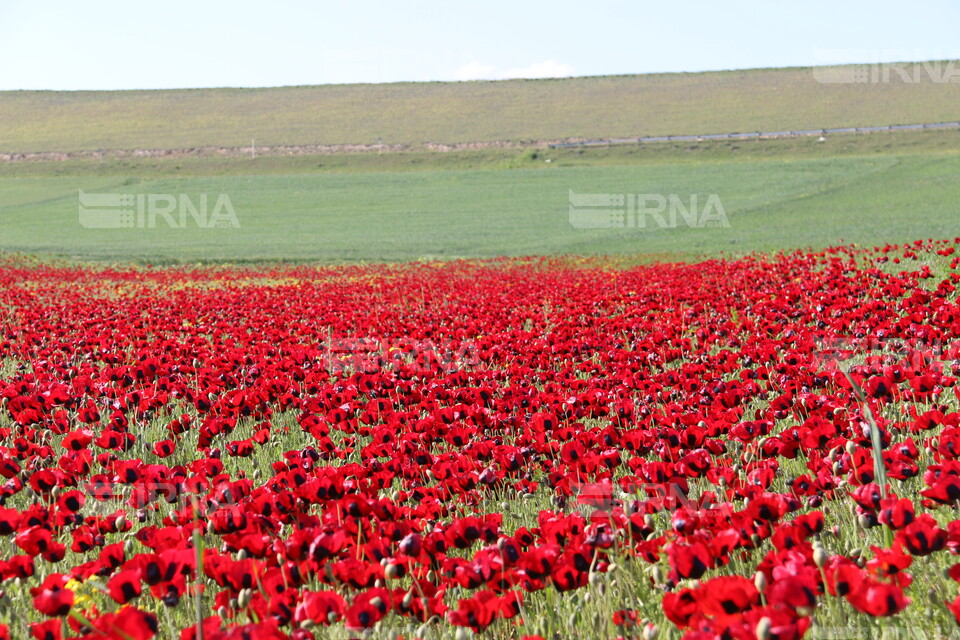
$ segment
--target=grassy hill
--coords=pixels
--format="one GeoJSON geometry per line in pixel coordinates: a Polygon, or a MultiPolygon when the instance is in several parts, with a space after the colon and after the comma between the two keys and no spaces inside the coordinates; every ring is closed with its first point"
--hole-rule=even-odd
{"type": "MultiPolygon", "coordinates": [[[[874,83],[819,82],[830,75],[820,68],[521,81],[118,92],[0,92],[0,152],[193,148],[269,145],[401,143],[411,146],[407,152],[248,156],[93,154],[61,160],[0,162],[0,250],[104,260],[171,262],[288,260],[330,262],[559,254],[615,254],[677,259],[856,242],[874,244],[956,235],[956,202],[960,201],[960,131],[942,130],[766,140],[682,142],[571,149],[481,147],[436,154],[425,143],[528,141],[650,134],[772,130],[957,120],[960,83],[936,83],[924,72],[874,83]],[[687,226],[580,230],[570,223],[569,191],[580,193],[675,195],[686,202],[695,193],[701,204],[716,194],[729,220],[729,228],[687,226]],[[176,229],[162,219],[132,228],[90,228],[81,223],[79,192],[186,198],[196,205],[205,193],[212,204],[223,193],[234,208],[239,228],[204,228],[190,221],[176,229]]],[[[832,71],[852,77],[850,67],[832,71]]]]}
{"type": "Polygon", "coordinates": [[[902,74],[867,75],[868,82],[823,82],[854,77],[855,68],[803,68],[485,82],[340,85],[254,89],[215,89],[97,92],[0,92],[0,152],[65,151],[108,149],[171,149],[249,146],[252,138],[258,146],[322,144],[375,144],[380,137],[385,144],[463,143],[815,128],[956,120],[960,101],[960,83],[937,82],[920,66],[908,65],[902,74]]]}

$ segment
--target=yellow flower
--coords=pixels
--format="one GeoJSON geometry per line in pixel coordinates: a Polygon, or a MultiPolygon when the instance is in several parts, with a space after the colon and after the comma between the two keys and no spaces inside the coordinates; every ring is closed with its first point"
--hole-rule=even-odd
{"type": "Polygon", "coordinates": [[[75,579],[71,579],[66,583],[65,588],[74,592],[74,604],[82,607],[92,602],[90,595],[81,590],[84,586],[82,582],[75,579]]]}

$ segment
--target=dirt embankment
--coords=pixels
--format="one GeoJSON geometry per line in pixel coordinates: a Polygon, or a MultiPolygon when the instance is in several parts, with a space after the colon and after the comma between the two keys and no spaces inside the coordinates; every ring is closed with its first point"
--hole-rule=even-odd
{"type": "Polygon", "coordinates": [[[439,143],[364,145],[343,144],[339,145],[294,145],[243,147],[197,147],[181,149],[128,149],[90,150],[67,152],[48,151],[42,152],[0,153],[0,162],[60,162],[75,159],[122,159],[196,157],[241,157],[286,156],[377,153],[418,152],[446,152],[485,149],[519,149],[534,146],[547,146],[551,144],[576,142],[576,140],[518,142],[502,141],[444,144],[439,143]]]}

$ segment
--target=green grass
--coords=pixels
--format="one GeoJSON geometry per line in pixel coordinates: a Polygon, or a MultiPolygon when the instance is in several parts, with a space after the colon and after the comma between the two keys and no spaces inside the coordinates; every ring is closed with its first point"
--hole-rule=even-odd
{"type": "Polygon", "coordinates": [[[551,254],[641,254],[688,258],[696,256],[834,245],[841,241],[868,244],[957,235],[956,203],[960,198],[960,155],[952,153],[824,157],[683,160],[604,166],[564,166],[536,163],[537,168],[430,171],[125,178],[121,176],[73,176],[0,179],[0,249],[102,260],[185,261],[384,261],[551,254]],[[576,230],[568,223],[568,190],[580,193],[640,193],[698,195],[718,194],[731,228],[697,228],[576,230]],[[154,229],[85,230],[78,224],[78,188],[90,192],[185,194],[197,202],[200,194],[228,194],[242,228],[236,229],[167,228],[162,219],[154,229]]]}
{"type": "Polygon", "coordinates": [[[794,129],[956,120],[960,84],[931,82],[929,75],[906,67],[907,75],[918,82],[905,82],[893,73],[889,82],[836,84],[819,82],[823,69],[801,68],[464,83],[406,83],[375,85],[337,85],[259,89],[214,89],[96,92],[0,91],[0,152],[65,151],[107,149],[182,149],[200,147],[247,147],[254,138],[258,146],[321,144],[375,144],[381,136],[385,144],[459,143],[794,129]]]}

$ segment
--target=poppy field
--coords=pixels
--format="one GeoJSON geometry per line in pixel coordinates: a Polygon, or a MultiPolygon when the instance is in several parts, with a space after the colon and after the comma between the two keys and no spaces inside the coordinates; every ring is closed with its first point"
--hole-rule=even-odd
{"type": "Polygon", "coordinates": [[[602,258],[538,258],[325,267],[96,267],[0,257],[0,638],[148,640],[311,640],[325,638],[570,638],[784,640],[811,638],[958,636],[960,616],[960,238],[869,248],[849,246],[692,263],[634,265],[602,258]]]}

